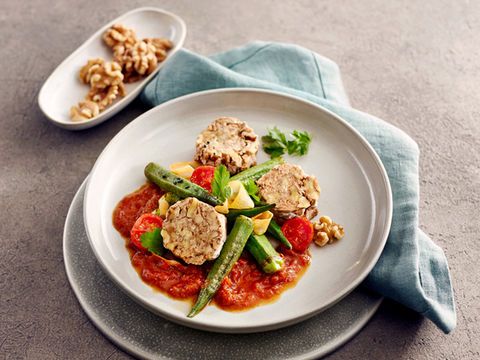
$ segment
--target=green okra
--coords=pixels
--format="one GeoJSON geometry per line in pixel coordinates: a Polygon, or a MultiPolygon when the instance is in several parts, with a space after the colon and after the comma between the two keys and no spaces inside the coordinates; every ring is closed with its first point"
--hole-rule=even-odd
{"type": "Polygon", "coordinates": [[[220,287],[224,278],[227,277],[234,265],[239,258],[244,248],[247,241],[253,230],[253,221],[246,216],[240,215],[236,219],[233,227],[227,238],[219,256],[215,261],[209,272],[200,292],[196,302],[187,316],[192,318],[196,315],[208,304],[220,287]]]}
{"type": "Polygon", "coordinates": [[[254,166],[239,173],[230,178],[230,181],[238,180],[243,182],[251,179],[255,181],[275,167],[275,166],[283,164],[284,162],[283,158],[279,157],[272,159],[258,165],[254,166]]]}
{"type": "Polygon", "coordinates": [[[282,269],[284,262],[283,258],[277,252],[273,247],[265,235],[257,235],[252,233],[247,241],[246,248],[255,259],[259,265],[265,273],[273,273],[278,271],[282,269]]]}
{"type": "Polygon", "coordinates": [[[267,231],[267,233],[271,235],[289,249],[292,249],[292,245],[290,243],[283,233],[280,226],[278,225],[274,219],[272,219],[269,224],[267,231]]]}
{"type": "Polygon", "coordinates": [[[145,176],[163,190],[170,192],[182,199],[189,197],[194,197],[213,206],[220,205],[222,204],[222,202],[203,188],[189,181],[154,163],[149,163],[144,170],[145,176]]]}

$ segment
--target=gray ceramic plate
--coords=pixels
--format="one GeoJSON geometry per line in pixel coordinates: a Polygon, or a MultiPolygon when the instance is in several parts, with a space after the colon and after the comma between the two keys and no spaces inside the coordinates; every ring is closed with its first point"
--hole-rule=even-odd
{"type": "Polygon", "coordinates": [[[358,288],[333,307],[299,324],[278,330],[263,333],[235,335],[214,333],[196,330],[172,323],[146,310],[117,288],[102,270],[91,249],[85,231],[83,217],[83,201],[85,186],[84,181],[73,200],[66,219],[63,242],[64,259],[67,275],[73,290],[82,307],[90,319],[103,334],[120,347],[135,356],[148,359],[260,359],[308,359],[321,357],[331,352],[352,338],[364,326],[377,310],[382,300],[379,296],[358,288]]]}

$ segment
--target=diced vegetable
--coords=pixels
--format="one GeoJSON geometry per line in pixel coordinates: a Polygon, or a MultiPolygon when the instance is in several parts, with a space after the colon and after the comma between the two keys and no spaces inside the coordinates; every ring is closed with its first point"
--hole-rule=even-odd
{"type": "Polygon", "coordinates": [[[193,172],[190,178],[190,181],[200,186],[210,192],[212,191],[212,182],[214,177],[215,167],[211,166],[198,166],[193,172]]]}
{"type": "Polygon", "coordinates": [[[131,230],[130,235],[130,240],[138,249],[143,250],[147,250],[142,244],[142,235],[145,233],[150,232],[158,228],[162,228],[163,221],[161,217],[154,214],[148,213],[144,214],[137,219],[131,230]]]}
{"type": "Polygon", "coordinates": [[[251,253],[251,254],[255,259],[265,273],[273,273],[278,271],[282,269],[284,262],[283,258],[279,255],[268,240],[265,235],[259,235],[251,234],[245,248],[251,253]]]}
{"type": "Polygon", "coordinates": [[[281,228],[276,222],[274,219],[272,219],[267,230],[267,233],[271,235],[286,247],[289,249],[292,249],[292,246],[283,233],[281,228]]]}
{"type": "Polygon", "coordinates": [[[259,214],[269,210],[273,208],[276,204],[268,204],[260,206],[249,209],[233,209],[229,210],[228,214],[226,214],[227,220],[230,222],[234,220],[239,216],[242,215],[249,217],[252,217],[259,214]]]}
{"type": "Polygon", "coordinates": [[[168,170],[154,163],[149,163],[145,168],[144,173],[147,178],[158,186],[163,190],[173,193],[181,198],[194,197],[213,206],[222,204],[222,202],[203,188],[185,179],[174,174],[168,170]]]}
{"type": "Polygon", "coordinates": [[[278,157],[267,161],[263,163],[252,167],[237,174],[230,179],[231,181],[238,180],[244,182],[250,179],[254,181],[258,180],[262,176],[268,172],[274,167],[284,163],[284,160],[280,157],[278,157]]]}
{"type": "Polygon", "coordinates": [[[241,215],[237,218],[231,231],[227,238],[219,256],[215,261],[207,276],[205,283],[200,292],[196,302],[187,316],[189,317],[193,317],[199,313],[209,302],[218,290],[223,280],[230,272],[232,268],[240,256],[244,248],[247,241],[253,230],[252,220],[249,218],[241,215]]]}
{"type": "Polygon", "coordinates": [[[283,225],[281,229],[283,233],[288,240],[291,244],[294,250],[298,252],[304,252],[309,246],[313,239],[314,232],[312,223],[307,219],[303,217],[296,217],[286,221],[283,225]]]}

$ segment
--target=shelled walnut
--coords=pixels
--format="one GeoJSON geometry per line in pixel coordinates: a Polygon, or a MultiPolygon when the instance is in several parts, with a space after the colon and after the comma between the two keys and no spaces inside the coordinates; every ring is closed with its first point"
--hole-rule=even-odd
{"type": "Polygon", "coordinates": [[[89,84],[93,88],[103,89],[111,86],[122,84],[124,76],[121,71],[121,65],[114,61],[110,62],[106,62],[102,59],[94,59],[89,61],[85,66],[81,68],[79,76],[84,83],[89,84]]]}
{"type": "Polygon", "coordinates": [[[328,216],[322,216],[314,225],[314,240],[315,244],[321,247],[339,240],[344,237],[345,232],[343,226],[336,223],[328,216]]]}
{"type": "Polygon", "coordinates": [[[156,69],[158,62],[155,54],[156,50],[154,46],[143,41],[138,41],[130,48],[128,48],[122,58],[123,71],[127,82],[134,82],[138,77],[138,75],[143,76],[149,75],[151,73],[156,69]]]}
{"type": "Polygon", "coordinates": [[[104,33],[103,38],[104,42],[111,48],[113,49],[118,46],[126,46],[124,47],[132,46],[137,41],[135,31],[121,24],[114,24],[104,33]]]}
{"type": "Polygon", "coordinates": [[[150,45],[152,45],[155,49],[155,54],[158,62],[159,62],[163,61],[166,57],[167,56],[167,52],[173,47],[173,43],[169,40],[164,38],[146,38],[142,40],[150,45]]]}
{"type": "Polygon", "coordinates": [[[70,117],[74,120],[78,121],[83,120],[90,119],[96,116],[100,113],[99,105],[93,101],[87,100],[81,102],[76,106],[72,106],[70,110],[70,117]]]}
{"type": "Polygon", "coordinates": [[[118,97],[123,97],[126,93],[125,86],[122,82],[117,85],[111,85],[107,87],[103,88],[98,88],[92,87],[87,95],[86,99],[90,100],[98,104],[99,110],[102,111],[114,102],[118,97]]]}

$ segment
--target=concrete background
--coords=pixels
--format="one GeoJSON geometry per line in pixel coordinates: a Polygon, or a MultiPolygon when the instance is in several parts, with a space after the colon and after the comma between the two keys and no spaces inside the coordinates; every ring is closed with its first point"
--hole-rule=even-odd
{"type": "Polygon", "coordinates": [[[0,358],[52,359],[56,358],[105,359],[130,358],[104,338],[86,318],[68,285],[62,261],[62,233],[65,216],[73,195],[107,142],[125,125],[145,110],[139,102],[134,103],[113,119],[96,128],[76,133],[61,130],[48,123],[36,105],[39,87],[55,67],[104,23],[137,6],[154,5],[178,13],[188,24],[188,36],[185,46],[204,55],[243,44],[254,39],[295,42],[336,60],[342,69],[346,87],[355,107],[383,118],[406,131],[418,142],[421,150],[421,226],[446,252],[452,272],[458,309],[458,327],[451,335],[444,335],[430,322],[394,303],[386,302],[362,332],[329,358],[334,359],[374,358],[379,359],[480,359],[480,279],[478,242],[480,193],[480,2],[436,0],[416,1],[325,1],[240,1],[227,3],[223,1],[164,1],[152,2],[103,0],[69,3],[65,0],[47,2],[20,0],[9,2],[2,0],[0,4],[1,63],[0,83],[0,358]]]}

